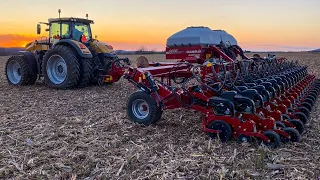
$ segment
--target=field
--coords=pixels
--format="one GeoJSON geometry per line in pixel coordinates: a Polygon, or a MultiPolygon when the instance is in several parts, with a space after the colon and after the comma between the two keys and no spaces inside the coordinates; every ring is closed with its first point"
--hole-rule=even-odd
{"type": "MultiPolygon", "coordinates": [[[[216,179],[315,179],[320,178],[320,111],[319,102],[315,105],[310,118],[311,122],[300,143],[283,145],[279,149],[269,150],[257,145],[240,145],[235,142],[231,142],[224,144],[211,140],[201,131],[200,115],[194,111],[178,110],[165,111],[162,120],[156,125],[148,127],[140,127],[130,122],[126,115],[126,98],[136,89],[124,79],[111,86],[91,86],[86,88],[74,90],[53,90],[46,87],[40,80],[35,86],[13,87],[8,85],[4,73],[5,62],[8,57],[0,57],[0,179],[74,179],[216,179]]],[[[319,78],[320,54],[304,53],[280,53],[279,56],[283,56],[309,66],[309,71],[315,73],[319,78]]],[[[164,55],[150,55],[147,57],[154,61],[164,59],[164,55]]],[[[135,60],[138,56],[128,56],[131,60],[135,60]]]]}

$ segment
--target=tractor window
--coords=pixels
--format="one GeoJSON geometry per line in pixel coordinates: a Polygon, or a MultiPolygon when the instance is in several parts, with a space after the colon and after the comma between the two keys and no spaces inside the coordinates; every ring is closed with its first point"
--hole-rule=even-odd
{"type": "Polygon", "coordinates": [[[61,23],[57,22],[58,23],[52,23],[50,29],[50,37],[52,38],[59,39],[59,37],[66,38],[70,38],[70,32],[69,23],[63,23],[65,22],[61,23]]]}
{"type": "Polygon", "coordinates": [[[80,39],[82,34],[85,35],[88,40],[91,38],[91,33],[90,26],[86,24],[80,23],[75,23],[74,26],[74,30],[73,35],[75,40],[79,40],[80,39]]]}
{"type": "Polygon", "coordinates": [[[62,23],[61,26],[61,34],[62,38],[70,38],[70,33],[69,24],[67,23],[62,23]]]}
{"type": "Polygon", "coordinates": [[[60,24],[58,23],[52,23],[50,29],[50,37],[53,38],[59,35],[60,37],[60,24]]]}

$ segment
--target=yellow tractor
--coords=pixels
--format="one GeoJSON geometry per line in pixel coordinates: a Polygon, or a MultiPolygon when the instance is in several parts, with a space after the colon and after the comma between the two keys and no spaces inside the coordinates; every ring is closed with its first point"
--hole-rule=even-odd
{"type": "Polygon", "coordinates": [[[52,88],[67,89],[77,87],[84,87],[92,83],[96,83],[101,84],[117,82],[122,76],[126,68],[130,63],[128,58],[119,59],[115,53],[112,46],[106,43],[100,42],[92,37],[91,26],[94,22],[86,18],[60,18],[60,9],[59,11],[59,18],[48,19],[48,23],[40,22],[37,26],[37,34],[41,34],[41,24],[45,24],[49,27],[45,30],[49,32],[49,37],[44,40],[35,41],[26,45],[26,50],[19,53],[22,55],[13,56],[8,59],[6,65],[6,76],[9,84],[14,85],[27,85],[34,84],[37,79],[44,78],[45,84],[52,88]]]}

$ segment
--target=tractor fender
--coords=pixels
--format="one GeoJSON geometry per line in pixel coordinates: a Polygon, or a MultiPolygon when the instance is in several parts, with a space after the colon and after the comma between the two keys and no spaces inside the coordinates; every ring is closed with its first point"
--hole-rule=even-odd
{"type": "Polygon", "coordinates": [[[33,53],[28,51],[20,51],[19,53],[24,56],[26,60],[29,67],[30,71],[32,74],[33,75],[37,75],[38,73],[37,62],[35,57],[33,53]]]}
{"type": "Polygon", "coordinates": [[[92,54],[88,48],[82,43],[74,40],[67,39],[63,39],[61,40],[54,45],[54,46],[61,45],[68,46],[74,49],[80,57],[85,58],[91,58],[93,57],[92,54]]]}

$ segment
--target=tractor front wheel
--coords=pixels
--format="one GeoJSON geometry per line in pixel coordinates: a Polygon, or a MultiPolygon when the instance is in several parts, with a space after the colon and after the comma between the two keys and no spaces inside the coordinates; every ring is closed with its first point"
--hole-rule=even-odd
{"type": "Polygon", "coordinates": [[[44,78],[45,82],[48,86],[52,88],[65,89],[72,88],[76,86],[79,80],[80,76],[80,67],[78,59],[74,52],[68,47],[66,46],[60,45],[56,45],[58,46],[55,46],[46,53],[43,60],[42,67],[42,71],[44,78]]]}
{"type": "Polygon", "coordinates": [[[129,96],[127,104],[127,112],[128,116],[134,123],[146,125],[150,125],[156,123],[161,117],[162,112],[160,108],[158,106],[156,100],[149,95],[144,92],[140,91],[137,91],[129,96]]]}

